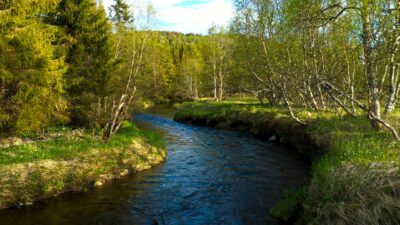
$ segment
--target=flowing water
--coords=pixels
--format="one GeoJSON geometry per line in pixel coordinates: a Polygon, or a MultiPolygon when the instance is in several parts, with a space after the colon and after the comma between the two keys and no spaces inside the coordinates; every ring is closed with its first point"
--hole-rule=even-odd
{"type": "Polygon", "coordinates": [[[234,225],[242,225],[275,224],[274,220],[269,216],[269,210],[279,199],[285,189],[296,187],[304,183],[308,173],[308,167],[302,158],[292,152],[243,133],[182,124],[173,121],[170,114],[162,112],[135,115],[134,121],[142,128],[155,131],[163,135],[168,151],[168,158],[165,163],[152,169],[142,172],[89,191],[81,193],[70,193],[20,209],[0,210],[0,225],[90,225],[137,225],[155,224],[182,225],[215,225],[219,224],[234,225]]]}

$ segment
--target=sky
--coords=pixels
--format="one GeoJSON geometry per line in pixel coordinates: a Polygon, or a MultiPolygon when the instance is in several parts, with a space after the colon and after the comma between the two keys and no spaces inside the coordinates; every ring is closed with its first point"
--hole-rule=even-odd
{"type": "MultiPolygon", "coordinates": [[[[232,18],[234,11],[232,3],[230,0],[125,0],[130,5],[134,4],[135,10],[143,11],[148,3],[150,1],[156,10],[155,21],[151,28],[156,30],[175,31],[185,33],[192,33],[207,34],[208,30],[213,24],[226,26],[232,18]]],[[[106,9],[112,4],[113,0],[103,0],[103,3],[106,9]]]]}

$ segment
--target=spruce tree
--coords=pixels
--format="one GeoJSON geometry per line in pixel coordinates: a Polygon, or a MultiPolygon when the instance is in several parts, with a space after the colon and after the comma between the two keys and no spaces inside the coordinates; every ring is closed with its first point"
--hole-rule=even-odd
{"type": "Polygon", "coordinates": [[[117,24],[123,26],[127,26],[131,23],[133,23],[133,16],[129,8],[129,5],[123,0],[114,0],[114,4],[110,6],[110,17],[114,24],[117,24]]]}
{"type": "Polygon", "coordinates": [[[66,61],[70,66],[66,76],[66,80],[68,85],[67,89],[70,105],[71,124],[78,126],[94,126],[97,104],[100,99],[108,95],[108,91],[107,87],[111,74],[113,55],[113,43],[112,38],[111,25],[102,6],[97,7],[94,0],[62,0],[59,7],[59,15],[56,16],[56,23],[64,28],[68,36],[67,40],[69,47],[66,61]]]}
{"type": "Polygon", "coordinates": [[[64,92],[63,85],[63,77],[66,67],[64,63],[64,52],[62,47],[56,41],[62,33],[57,27],[45,23],[44,21],[48,14],[57,8],[57,0],[44,0],[37,4],[37,1],[29,0],[8,0],[1,2],[0,7],[0,130],[4,133],[18,132],[38,130],[52,124],[61,122],[67,120],[64,112],[67,105],[63,96],[64,92]]]}

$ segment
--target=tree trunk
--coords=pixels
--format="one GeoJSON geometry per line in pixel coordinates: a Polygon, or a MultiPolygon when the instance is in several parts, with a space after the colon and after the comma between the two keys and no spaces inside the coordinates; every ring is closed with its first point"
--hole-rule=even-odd
{"type": "Polygon", "coordinates": [[[315,96],[311,86],[312,79],[310,76],[307,83],[306,81],[307,89],[311,102],[312,106],[315,110],[319,110],[319,107],[317,102],[315,98],[315,96]]]}
{"type": "Polygon", "coordinates": [[[361,14],[362,14],[363,32],[363,45],[364,51],[367,80],[369,95],[369,110],[370,116],[375,117],[370,119],[372,127],[379,130],[381,125],[378,121],[381,119],[380,98],[377,76],[376,71],[376,61],[374,56],[373,39],[373,34],[371,22],[371,3],[368,1],[364,1],[364,3],[361,14]]]}
{"type": "Polygon", "coordinates": [[[398,78],[397,75],[397,68],[394,61],[394,53],[391,57],[390,68],[390,76],[391,76],[390,80],[388,98],[387,103],[385,109],[385,114],[389,114],[393,112],[395,108],[396,103],[397,83],[398,78]]]}
{"type": "Polygon", "coordinates": [[[149,33],[147,33],[142,42],[139,50],[132,48],[131,62],[129,68],[129,73],[125,88],[121,94],[118,104],[115,104],[115,101],[113,101],[113,105],[111,109],[110,114],[108,117],[108,121],[102,131],[102,139],[107,142],[119,129],[124,118],[125,118],[128,111],[129,107],[132,102],[137,90],[136,83],[136,79],[140,71],[143,58],[144,50],[146,41],[149,33]],[[138,59],[136,59],[138,51],[139,53],[138,59]],[[135,61],[137,63],[135,66],[135,61]]]}
{"type": "Polygon", "coordinates": [[[261,105],[264,105],[264,100],[263,102],[264,96],[263,95],[263,91],[259,91],[258,93],[257,91],[257,97],[261,105]]]}
{"type": "MultiPolygon", "coordinates": [[[[223,100],[224,88],[224,73],[223,68],[222,61],[221,61],[219,66],[218,81],[218,101],[222,101],[223,100]]],[[[224,59],[220,59],[222,60],[224,59]]]]}
{"type": "Polygon", "coordinates": [[[396,3],[395,7],[396,19],[397,24],[395,26],[393,33],[393,44],[390,50],[390,60],[389,64],[390,70],[390,80],[388,98],[387,103],[385,109],[385,114],[388,114],[393,112],[394,111],[397,100],[398,86],[398,69],[396,59],[396,55],[399,49],[400,41],[400,12],[398,12],[400,3],[396,3]]]}
{"type": "MultiPolygon", "coordinates": [[[[347,56],[348,53],[346,51],[346,55],[347,73],[347,81],[349,88],[350,96],[353,100],[355,97],[355,90],[354,86],[355,74],[355,61],[354,59],[352,60],[353,64],[353,68],[351,71],[351,66],[350,61],[347,56]]],[[[356,113],[356,108],[354,102],[351,101],[352,112],[355,113],[356,113]]]]}
{"type": "Polygon", "coordinates": [[[216,61],[214,61],[213,64],[213,86],[214,84],[213,88],[214,88],[213,90],[214,98],[217,102],[218,101],[217,88],[217,68],[216,61]]]}
{"type": "Polygon", "coordinates": [[[269,94],[269,101],[271,105],[276,105],[277,103],[277,101],[276,88],[273,80],[270,76],[268,77],[270,89],[269,94]]]}
{"type": "Polygon", "coordinates": [[[289,101],[288,97],[286,93],[286,82],[281,74],[281,88],[283,99],[288,109],[290,115],[292,119],[293,119],[300,124],[306,126],[304,125],[308,125],[307,124],[299,119],[294,113],[289,101]]]}
{"type": "Polygon", "coordinates": [[[302,48],[302,52],[303,58],[302,62],[303,66],[303,71],[302,69],[303,74],[303,78],[307,80],[304,82],[305,88],[306,91],[307,89],[307,94],[311,102],[311,106],[316,110],[319,110],[318,104],[315,98],[315,96],[313,92],[311,84],[312,84],[312,78],[309,74],[307,78],[308,69],[309,71],[309,66],[307,60],[306,47],[305,43],[303,43],[302,48]]]}

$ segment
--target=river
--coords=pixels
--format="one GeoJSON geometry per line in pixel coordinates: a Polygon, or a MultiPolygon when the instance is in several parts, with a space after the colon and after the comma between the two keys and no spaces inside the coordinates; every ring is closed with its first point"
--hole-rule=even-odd
{"type": "Polygon", "coordinates": [[[168,152],[168,159],[161,165],[149,170],[125,178],[95,189],[80,193],[69,193],[19,209],[0,210],[0,225],[6,225],[137,225],[157,224],[176,225],[260,225],[277,223],[269,215],[269,209],[279,200],[284,190],[305,184],[309,169],[307,163],[298,155],[286,149],[278,147],[244,133],[183,124],[173,121],[170,113],[155,111],[156,112],[135,115],[134,120],[141,128],[154,131],[163,135],[168,152]]]}

